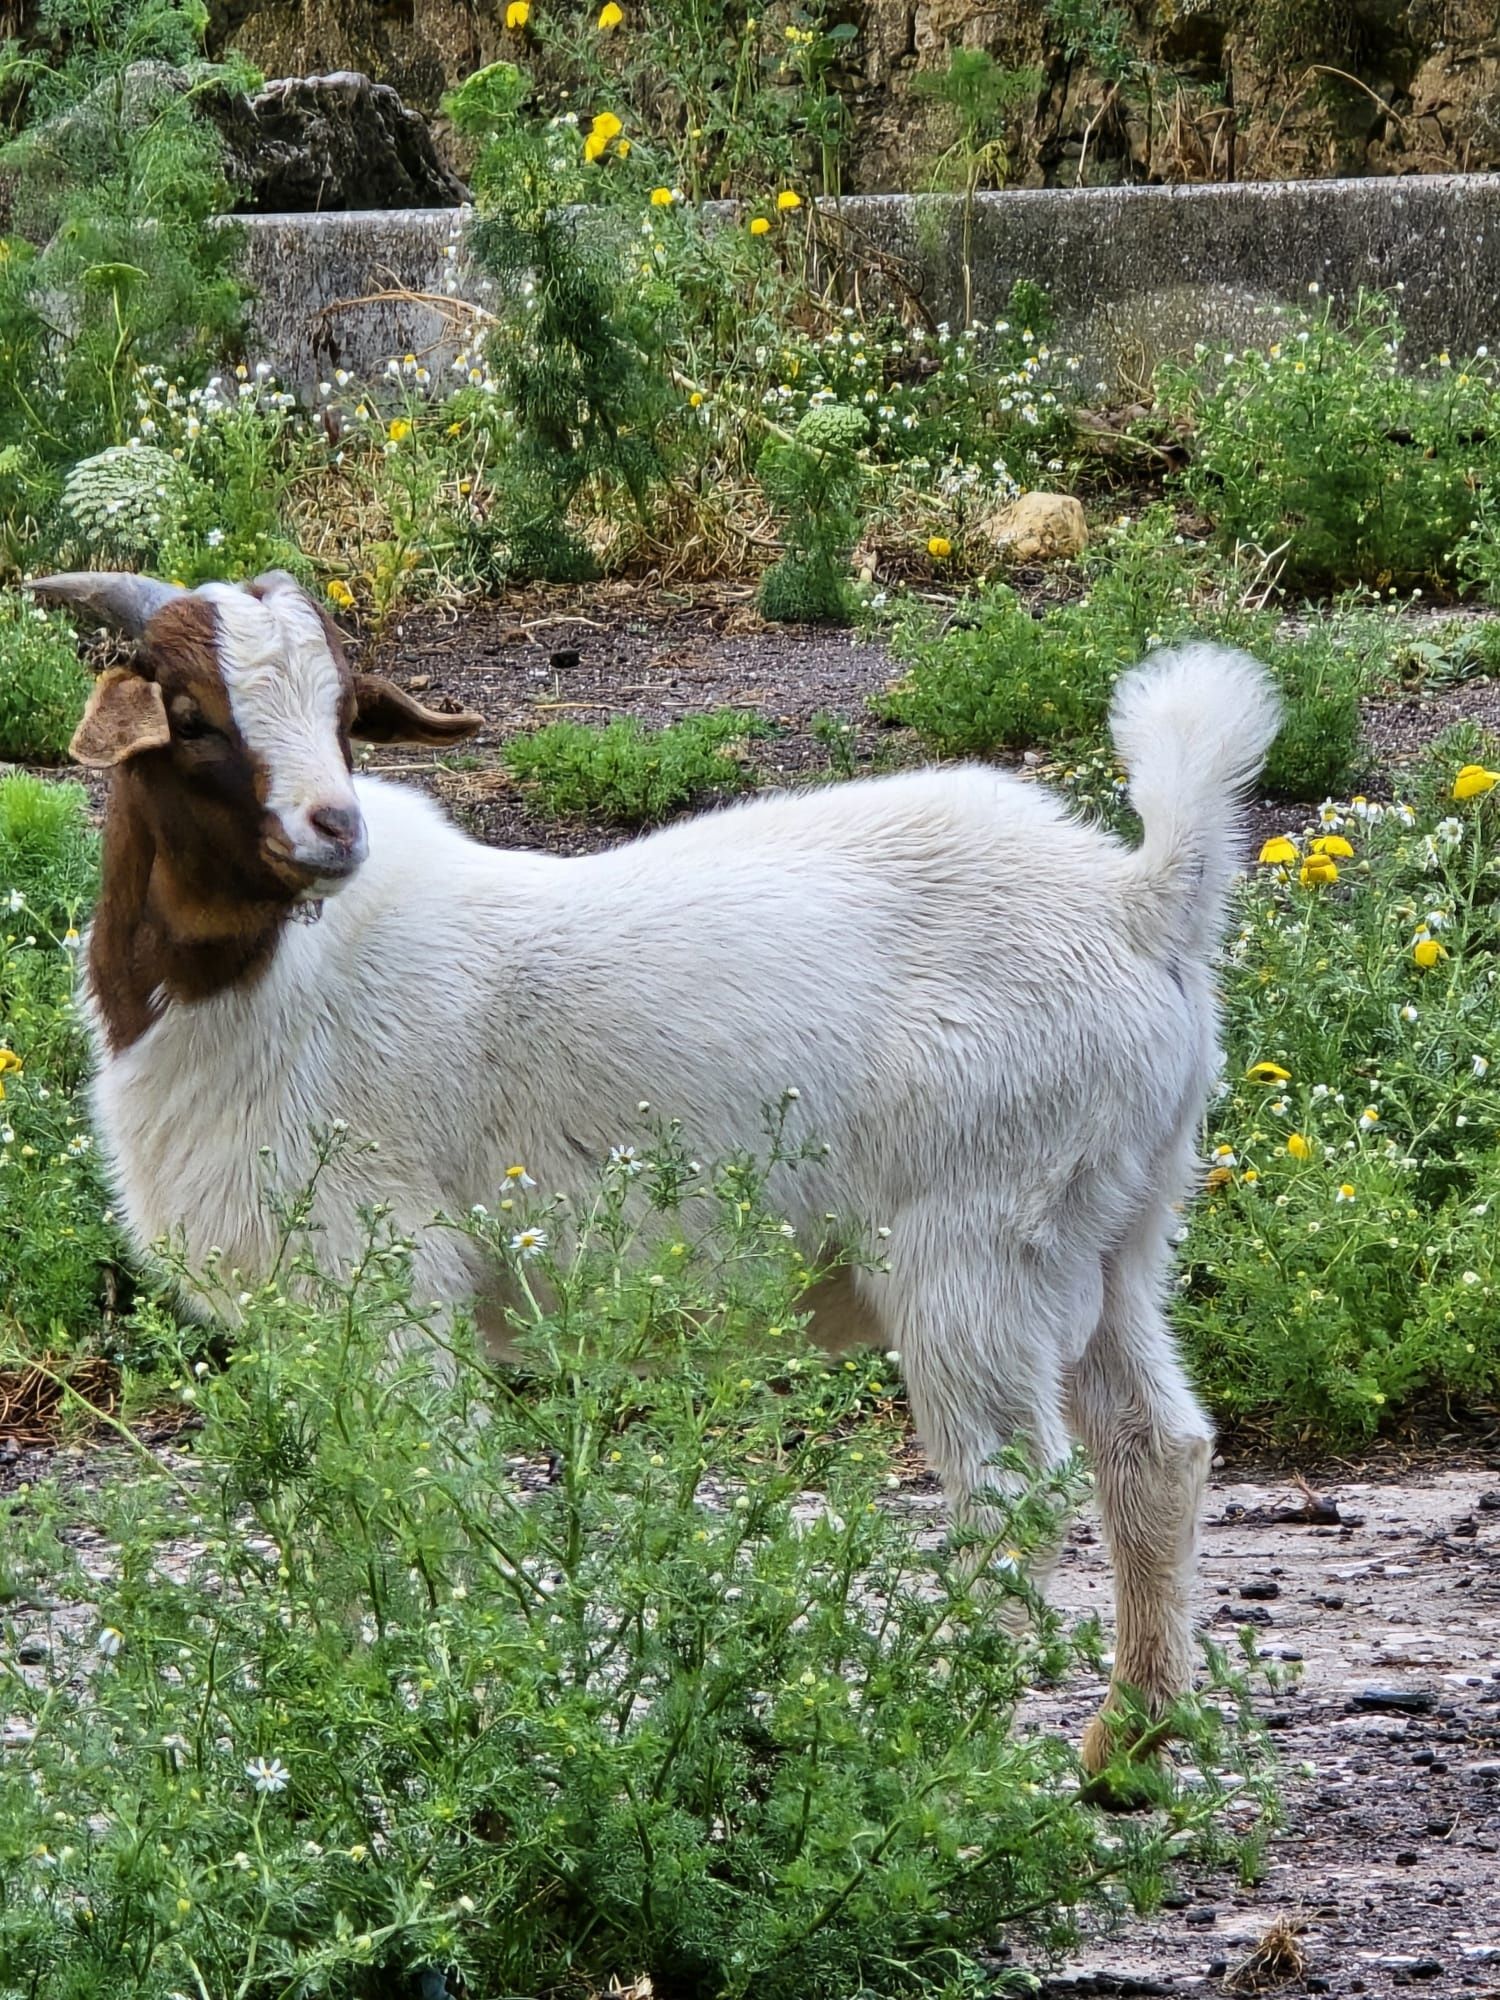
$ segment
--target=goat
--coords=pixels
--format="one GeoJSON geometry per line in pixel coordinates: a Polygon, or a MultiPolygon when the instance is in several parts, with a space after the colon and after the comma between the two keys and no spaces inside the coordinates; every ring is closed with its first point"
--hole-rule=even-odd
{"type": "Polygon", "coordinates": [[[1183,1371],[1162,1309],[1176,1205],[1193,1179],[1196,1131],[1219,1060],[1211,963],[1226,909],[1237,798],[1256,775],[1278,723],[1267,676],[1250,658],[1200,646],[1160,654],[1118,684],[1111,723],[1145,835],[1136,849],[1077,819],[1043,789],[983,766],[932,769],[752,801],[584,859],[492,850],[461,834],[416,790],[352,775],[350,737],[449,745],[479,727],[478,717],[438,715],[347,663],[335,628],[286,574],[186,590],[122,573],[47,577],[32,588],[137,637],[138,665],[102,675],[72,742],[76,759],[113,772],[100,900],[87,941],[87,1005],[96,1049],[95,1114],[123,1216],[138,1246],[177,1236],[190,1263],[265,1275],[277,1241],[258,1186],[262,1148],[293,1176],[310,1164],[313,1127],[340,1118],[380,1150],[333,1166],[317,1187],[322,1256],[338,1262],[358,1253],[357,1202],[382,1199],[414,1239],[417,1297],[460,1304],[486,1289],[477,1249],[430,1222],[488,1197],[520,1161],[549,1189],[566,1189],[626,1134],[641,1098],[681,1116],[686,1143],[707,1157],[755,1147],[762,1109],[793,1083],[827,1154],[775,1189],[797,1230],[822,1242],[830,1213],[887,1228],[882,1271],[844,1270],[812,1297],[814,1337],[899,1350],[916,1425],[955,1509],[971,1509],[997,1453],[1019,1435],[1044,1465],[1087,1444],[1116,1579],[1117,1645],[1112,1694],[1084,1737],[1085,1764],[1101,1767],[1124,1686],[1159,1711],[1190,1684],[1196,1521],[1213,1435],[1183,1371]],[[292,923],[301,903],[326,905],[317,924],[292,923]]]}

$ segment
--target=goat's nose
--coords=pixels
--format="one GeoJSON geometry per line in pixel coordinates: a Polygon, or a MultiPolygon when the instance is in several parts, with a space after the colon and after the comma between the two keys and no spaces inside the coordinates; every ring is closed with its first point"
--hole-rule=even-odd
{"type": "Polygon", "coordinates": [[[334,806],[321,806],[309,813],[310,824],[319,832],[342,847],[353,847],[362,831],[361,814],[357,808],[334,806]]]}

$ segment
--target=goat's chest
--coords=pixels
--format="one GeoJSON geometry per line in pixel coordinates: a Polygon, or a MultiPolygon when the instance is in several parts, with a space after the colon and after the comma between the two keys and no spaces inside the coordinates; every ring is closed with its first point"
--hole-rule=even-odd
{"type": "Polygon", "coordinates": [[[307,1182],[316,1165],[320,1135],[339,1114],[336,1089],[307,1046],[307,1023],[300,1029],[274,1009],[249,1008],[238,994],[190,1006],[173,1006],[128,1050],[103,1057],[93,1085],[95,1119],[126,1226],[140,1248],[165,1239],[184,1248],[190,1265],[199,1269],[211,1248],[222,1252],[222,1269],[252,1276],[268,1269],[281,1233],[269,1196],[295,1191],[307,1182]]]}

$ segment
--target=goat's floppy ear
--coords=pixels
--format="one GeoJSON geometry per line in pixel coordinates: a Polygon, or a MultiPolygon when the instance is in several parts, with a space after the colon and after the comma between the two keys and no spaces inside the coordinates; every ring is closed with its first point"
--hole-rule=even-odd
{"type": "Polygon", "coordinates": [[[90,768],[105,769],[118,764],[145,750],[167,746],[170,740],[170,729],[160,686],[126,669],[113,667],[99,677],[69,746],[70,754],[78,762],[90,768]]]}
{"type": "Polygon", "coordinates": [[[353,675],[357,711],[351,729],[352,735],[366,741],[382,743],[406,743],[445,747],[474,735],[483,725],[483,717],[470,713],[447,714],[429,709],[382,677],[362,674],[353,675]]]}

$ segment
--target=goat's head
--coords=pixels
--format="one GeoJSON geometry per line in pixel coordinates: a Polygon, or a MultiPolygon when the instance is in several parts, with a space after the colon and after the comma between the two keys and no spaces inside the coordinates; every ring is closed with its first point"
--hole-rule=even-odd
{"type": "Polygon", "coordinates": [[[384,679],[351,671],[336,628],[288,573],[272,571],[244,585],[210,584],[191,590],[127,573],[89,572],[41,578],[30,587],[43,602],[71,609],[137,640],[135,665],[108,669],[99,679],[69,747],[76,761],[128,776],[161,850],[185,880],[234,898],[274,903],[321,897],[338,888],[364,862],[367,837],[351,779],[351,739],[449,745],[474,733],[482,719],[429,711],[384,679]]]}

